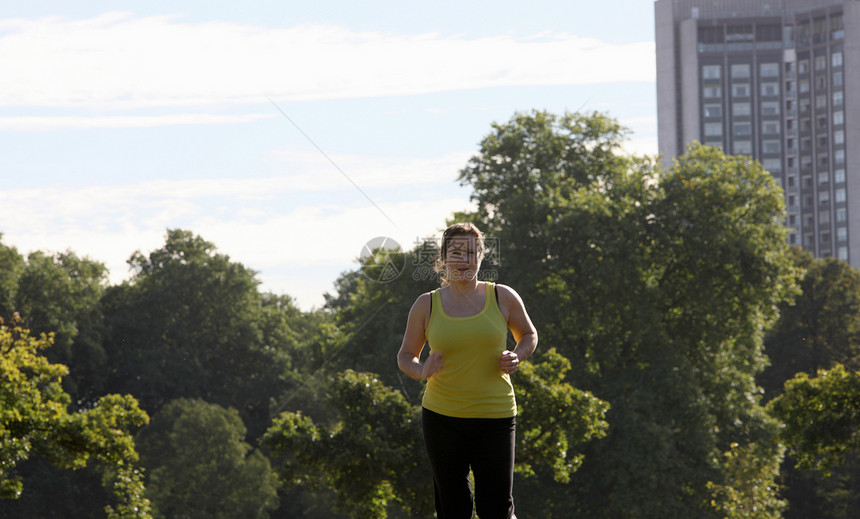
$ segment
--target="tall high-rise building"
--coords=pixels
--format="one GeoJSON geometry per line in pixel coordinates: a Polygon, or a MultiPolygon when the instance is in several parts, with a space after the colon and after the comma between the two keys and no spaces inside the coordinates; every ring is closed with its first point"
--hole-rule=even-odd
{"type": "Polygon", "coordinates": [[[658,146],[664,161],[669,164],[692,140],[718,146],[730,154],[748,154],[761,162],[784,188],[787,211],[786,225],[790,228],[789,243],[801,246],[819,257],[838,257],[860,268],[860,0],[656,0],[655,9],[657,72],[658,146]]]}

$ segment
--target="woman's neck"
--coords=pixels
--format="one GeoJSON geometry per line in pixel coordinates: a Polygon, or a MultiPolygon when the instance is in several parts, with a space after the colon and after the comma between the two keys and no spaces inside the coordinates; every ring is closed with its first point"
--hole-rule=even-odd
{"type": "Polygon", "coordinates": [[[453,295],[460,296],[469,297],[475,294],[479,288],[480,282],[475,278],[470,279],[460,280],[453,280],[448,284],[453,295]]]}

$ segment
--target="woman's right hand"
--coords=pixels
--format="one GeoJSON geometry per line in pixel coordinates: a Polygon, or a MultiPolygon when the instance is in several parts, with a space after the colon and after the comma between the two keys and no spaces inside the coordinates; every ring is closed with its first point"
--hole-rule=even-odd
{"type": "Polygon", "coordinates": [[[438,373],[444,366],[444,361],[443,354],[439,352],[431,352],[422,367],[422,378],[427,379],[438,373]]]}

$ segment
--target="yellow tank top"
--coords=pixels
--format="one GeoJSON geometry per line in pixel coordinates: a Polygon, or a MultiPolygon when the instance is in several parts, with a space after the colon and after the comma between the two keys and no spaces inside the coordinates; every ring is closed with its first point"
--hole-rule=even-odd
{"type": "Polygon", "coordinates": [[[444,313],[438,288],[432,292],[431,313],[427,331],[427,338],[431,352],[441,352],[444,356],[444,365],[441,371],[428,379],[423,398],[423,406],[429,410],[444,415],[463,418],[507,418],[515,416],[517,411],[513,387],[509,375],[502,373],[499,366],[501,352],[506,350],[507,324],[499,308],[495,295],[495,283],[486,283],[485,307],[477,314],[467,317],[451,317],[444,313]]]}

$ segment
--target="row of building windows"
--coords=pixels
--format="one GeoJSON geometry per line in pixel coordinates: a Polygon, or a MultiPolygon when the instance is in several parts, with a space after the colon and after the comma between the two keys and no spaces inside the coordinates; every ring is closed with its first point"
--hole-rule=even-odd
{"type": "MultiPolygon", "coordinates": [[[[848,261],[848,248],[845,246],[839,246],[837,249],[837,258],[844,261],[848,261]]],[[[804,246],[810,249],[814,248],[814,234],[806,233],[804,239],[804,246]]],[[[821,245],[829,249],[830,245],[829,240],[829,233],[821,233],[822,242],[821,245]],[[827,241],[824,241],[826,237],[827,241]]],[[[819,250],[819,257],[827,257],[831,256],[831,250],[819,250]]],[[[793,245],[797,245],[797,235],[792,233],[789,237],[789,243],[793,245]]]]}
{"type": "MultiPolygon", "coordinates": [[[[839,188],[834,191],[834,202],[838,204],[846,202],[846,190],[843,188],[839,188]]],[[[830,192],[826,190],[823,190],[818,192],[818,201],[819,205],[825,205],[830,203],[830,192]]],[[[813,207],[813,195],[807,195],[803,197],[803,207],[813,207]]],[[[796,208],[796,195],[788,195],[788,204],[789,208],[796,208]]],[[[844,212],[845,208],[839,208],[837,212],[841,211],[844,212]]],[[[844,221],[838,219],[837,217],[837,221],[844,221]]]]}
{"type": "MultiPolygon", "coordinates": [[[[847,224],[847,209],[844,207],[837,207],[834,212],[837,225],[841,226],[847,224]]],[[[818,213],[818,222],[820,226],[830,226],[830,209],[826,209],[818,213]]],[[[805,214],[803,220],[804,228],[809,229],[814,227],[814,218],[812,214],[805,214]]],[[[796,214],[788,214],[788,225],[794,228],[798,228],[798,218],[796,214]]],[[[837,230],[837,236],[841,236],[841,232],[837,230]]],[[[846,240],[847,238],[847,229],[846,232],[846,240]]]]}
{"type": "Polygon", "coordinates": [[[793,46],[795,39],[799,44],[820,43],[827,41],[828,37],[833,40],[838,40],[844,37],[844,25],[842,13],[832,13],[829,18],[823,16],[810,20],[798,21],[797,25],[783,25],[779,23],[767,22],[753,23],[734,23],[723,26],[703,26],[698,29],[698,40],[700,44],[712,45],[726,43],[754,42],[763,43],[783,42],[788,46],[793,46]]]}
{"type": "MultiPolygon", "coordinates": [[[[778,173],[781,168],[781,159],[776,158],[762,159],[763,168],[769,171],[778,173]]],[[[845,182],[845,168],[836,168],[833,173],[833,182],[839,184],[845,182]]],[[[818,181],[819,185],[827,185],[830,181],[830,172],[826,170],[818,172],[818,181]]],[[[812,189],[813,180],[811,175],[805,175],[803,181],[805,189],[812,189]]],[[[789,175],[787,178],[787,187],[790,189],[796,186],[796,175],[789,175]]]]}
{"type": "MultiPolygon", "coordinates": [[[[751,75],[751,65],[747,63],[736,63],[730,65],[730,75],[733,80],[749,79],[751,75]]],[[[776,62],[759,63],[759,77],[764,78],[779,78],[780,72],[780,64],[776,62]]],[[[702,65],[702,78],[707,81],[720,80],[722,76],[723,65],[718,64],[702,65]]],[[[813,57],[814,71],[822,71],[827,69],[827,55],[822,55],[813,57]]],[[[843,64],[843,55],[842,51],[831,52],[830,59],[832,68],[840,68],[843,64]]],[[[809,74],[810,59],[802,59],[797,62],[797,73],[802,74],[809,74]]],[[[786,75],[793,76],[795,69],[794,62],[788,62],[786,66],[786,75]]]]}
{"type": "MultiPolygon", "coordinates": [[[[731,90],[733,98],[746,98],[750,97],[750,88],[749,84],[744,83],[742,84],[733,84],[731,90]]],[[[702,91],[702,95],[705,100],[722,98],[722,90],[721,86],[705,86],[702,91]]],[[[773,97],[779,95],[779,83],[761,83],[761,96],[766,97],[773,97]]],[[[828,99],[828,94],[822,93],[816,95],[814,99],[814,105],[816,109],[826,107],[828,99]]],[[[844,95],[841,89],[832,92],[832,104],[837,107],[842,106],[844,102],[844,95]]],[[[812,101],[808,98],[802,98],[798,100],[798,106],[801,111],[807,111],[811,105],[812,101]]],[[[841,77],[840,77],[838,86],[841,86],[841,77]]]]}

